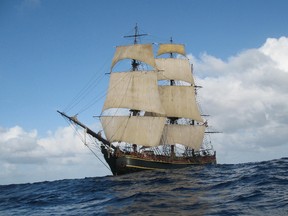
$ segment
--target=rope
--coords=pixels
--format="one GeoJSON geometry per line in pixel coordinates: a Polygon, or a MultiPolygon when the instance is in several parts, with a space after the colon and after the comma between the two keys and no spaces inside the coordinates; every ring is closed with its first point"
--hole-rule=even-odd
{"type": "MultiPolygon", "coordinates": [[[[73,129],[79,137],[82,142],[94,155],[107,169],[111,171],[110,167],[109,166],[108,167],[106,163],[101,160],[101,159],[93,150],[86,142],[85,144],[85,141],[78,130],[76,125],[72,123],[65,118],[63,117],[73,129]]],[[[94,138],[93,140],[92,138],[89,134],[90,140],[91,138],[94,142],[93,143],[96,148],[100,149],[99,144],[98,145],[94,138]]]]}
{"type": "MultiPolygon", "coordinates": [[[[106,68],[109,58],[108,60],[107,58],[105,62],[100,70],[100,74],[93,74],[92,76],[89,80],[84,86],[65,108],[65,109],[62,111],[67,112],[73,108],[86,98],[89,94],[87,94],[93,92],[92,90],[96,87],[105,76],[105,73],[102,71],[107,71],[103,69],[106,68]]],[[[96,103],[95,101],[93,104],[96,103]]]]}

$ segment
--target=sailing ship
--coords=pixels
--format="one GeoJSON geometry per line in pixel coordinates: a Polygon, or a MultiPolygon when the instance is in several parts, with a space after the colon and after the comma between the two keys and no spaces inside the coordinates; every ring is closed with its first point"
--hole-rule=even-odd
{"type": "Polygon", "coordinates": [[[208,126],[207,121],[202,118],[206,115],[201,115],[196,98],[199,86],[195,85],[193,74],[193,67],[186,56],[184,44],[174,44],[171,38],[170,43],[158,44],[158,49],[155,55],[154,50],[155,44],[142,44],[138,43],[139,38],[147,34],[139,34],[137,24],[134,34],[124,37],[134,37],[134,43],[130,45],[117,46],[110,69],[110,83],[100,118],[104,133],[94,131],[80,121],[74,116],[69,116],[63,112],[57,111],[72,123],[85,129],[85,133],[95,138],[104,158],[114,175],[119,175],[147,170],[177,169],[197,165],[216,164],[216,153],[210,143],[203,143],[208,126]],[[127,69],[119,71],[114,71],[115,66],[118,62],[129,59],[130,63],[127,69]]]}

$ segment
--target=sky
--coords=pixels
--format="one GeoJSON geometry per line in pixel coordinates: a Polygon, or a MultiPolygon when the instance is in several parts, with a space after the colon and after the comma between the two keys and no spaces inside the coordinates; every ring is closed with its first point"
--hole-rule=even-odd
{"type": "Polygon", "coordinates": [[[115,46],[132,43],[124,35],[133,34],[133,28],[137,22],[141,33],[148,33],[148,37],[142,38],[142,43],[166,43],[172,36],[175,43],[185,43],[187,55],[193,64],[196,82],[203,87],[199,92],[199,99],[203,112],[210,115],[208,119],[209,125],[223,133],[211,136],[211,141],[217,153],[217,161],[221,164],[232,164],[279,159],[288,155],[288,104],[287,100],[288,94],[288,0],[184,0],[180,1],[172,0],[143,1],[125,0],[120,1],[104,0],[95,1],[89,0],[0,0],[0,171],[0,184],[10,184],[111,175],[110,171],[84,146],[75,132],[56,111],[60,110],[72,115],[78,114],[78,118],[96,131],[100,129],[98,120],[92,117],[100,114],[103,101],[103,90],[107,88],[109,75],[105,75],[109,70],[115,46]],[[85,97],[74,106],[70,106],[78,98],[80,92],[85,97]]]}

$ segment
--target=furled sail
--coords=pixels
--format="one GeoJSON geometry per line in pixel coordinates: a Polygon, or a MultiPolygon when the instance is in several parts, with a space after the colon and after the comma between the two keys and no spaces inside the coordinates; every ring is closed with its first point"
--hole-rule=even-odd
{"type": "Polygon", "coordinates": [[[185,56],[186,55],[185,48],[183,44],[160,44],[159,47],[157,54],[157,56],[168,53],[177,53],[185,56]]]}
{"type": "Polygon", "coordinates": [[[158,74],[158,80],[175,80],[184,81],[194,85],[194,80],[192,76],[190,63],[188,59],[183,59],[165,58],[161,58],[157,59],[154,60],[156,60],[157,68],[159,69],[158,74]]]}
{"type": "Polygon", "coordinates": [[[157,79],[157,72],[153,71],[146,72],[137,71],[132,72],[123,72],[111,73],[110,82],[108,91],[106,99],[102,111],[111,108],[124,108],[147,111],[162,114],[166,113],[161,104],[158,88],[157,79]]]}
{"type": "Polygon", "coordinates": [[[159,86],[159,90],[161,101],[165,111],[167,117],[171,117],[188,118],[195,120],[199,122],[203,122],[203,120],[201,116],[196,102],[195,95],[195,90],[193,86],[159,86]]]}
{"type": "Polygon", "coordinates": [[[205,130],[205,126],[203,125],[183,125],[172,124],[168,125],[165,125],[163,135],[161,139],[161,144],[168,144],[172,145],[177,144],[182,144],[186,146],[190,147],[196,150],[199,150],[202,144],[202,143],[204,136],[205,130]]]}
{"type": "Polygon", "coordinates": [[[114,142],[121,141],[133,144],[148,146],[158,146],[161,138],[166,119],[165,117],[154,117],[132,116],[101,116],[101,120],[106,137],[110,142],[114,142]]]}
{"type": "Polygon", "coordinates": [[[156,68],[155,60],[154,57],[152,44],[133,44],[135,45],[122,46],[118,46],[114,55],[114,57],[112,61],[111,70],[118,61],[125,59],[133,59],[138,60],[144,62],[148,64],[154,68],[156,68]]]}

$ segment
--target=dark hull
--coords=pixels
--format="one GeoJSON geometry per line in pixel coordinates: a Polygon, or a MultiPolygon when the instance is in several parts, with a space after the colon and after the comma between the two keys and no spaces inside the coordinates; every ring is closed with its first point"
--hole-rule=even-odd
{"type": "Polygon", "coordinates": [[[173,160],[167,157],[162,157],[160,158],[155,156],[153,157],[148,157],[144,158],[143,155],[123,154],[117,156],[115,155],[108,155],[107,150],[106,152],[102,152],[106,161],[110,167],[113,175],[121,175],[136,172],[147,170],[157,170],[174,169],[178,169],[196,165],[212,164],[216,164],[216,156],[214,155],[203,156],[185,157],[175,157],[173,160]]]}
{"type": "Polygon", "coordinates": [[[68,119],[72,122],[81,127],[84,128],[87,133],[98,140],[102,143],[101,150],[103,154],[106,161],[110,167],[113,175],[120,175],[147,170],[157,170],[174,169],[178,169],[198,165],[212,164],[216,164],[216,153],[211,155],[204,151],[204,155],[200,155],[200,153],[191,152],[190,156],[184,156],[182,157],[176,156],[156,155],[150,151],[140,153],[136,151],[132,153],[130,152],[126,153],[122,151],[117,147],[114,146],[108,141],[82,123],[78,121],[76,117],[68,117],[65,113],[58,111],[61,115],[68,119]],[[108,149],[110,149],[108,153],[108,149]]]}

